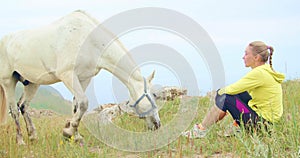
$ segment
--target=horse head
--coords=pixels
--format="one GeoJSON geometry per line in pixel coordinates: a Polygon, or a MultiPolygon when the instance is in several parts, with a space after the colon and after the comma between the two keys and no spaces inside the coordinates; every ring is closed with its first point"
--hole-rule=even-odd
{"type": "Polygon", "coordinates": [[[128,102],[129,106],[133,108],[135,112],[139,117],[140,118],[145,120],[147,124],[148,128],[148,129],[155,130],[159,128],[161,126],[160,119],[158,112],[158,108],[154,99],[154,97],[152,93],[151,94],[151,89],[152,85],[151,82],[154,77],[155,72],[153,72],[146,80],[144,77],[143,87],[142,92],[137,99],[130,99],[133,101],[128,102]]]}

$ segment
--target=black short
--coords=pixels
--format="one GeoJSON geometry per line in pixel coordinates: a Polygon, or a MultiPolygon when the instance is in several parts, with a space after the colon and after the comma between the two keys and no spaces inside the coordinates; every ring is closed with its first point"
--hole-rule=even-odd
{"type": "Polygon", "coordinates": [[[248,106],[248,102],[252,99],[248,92],[244,92],[239,94],[233,95],[224,94],[222,95],[217,95],[216,98],[216,104],[218,108],[225,112],[228,111],[236,122],[240,125],[241,121],[245,124],[243,125],[256,125],[258,121],[263,120],[265,120],[263,118],[259,117],[257,113],[248,106]]]}

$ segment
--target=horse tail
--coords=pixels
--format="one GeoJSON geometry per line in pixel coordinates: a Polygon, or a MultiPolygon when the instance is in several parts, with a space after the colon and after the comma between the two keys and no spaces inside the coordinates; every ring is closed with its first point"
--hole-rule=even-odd
{"type": "Polygon", "coordinates": [[[0,125],[4,124],[5,123],[6,123],[8,113],[7,109],[6,100],[5,94],[2,86],[0,84],[0,125]]]}
{"type": "MultiPolygon", "coordinates": [[[[5,123],[6,123],[8,113],[7,108],[6,102],[6,98],[4,90],[1,84],[0,85],[0,125],[4,124],[5,123]]],[[[4,53],[3,49],[4,45],[4,39],[5,37],[1,39],[0,42],[0,56],[3,57],[3,53],[4,53]]],[[[1,60],[0,58],[0,63],[3,62],[2,58],[1,60]]]]}

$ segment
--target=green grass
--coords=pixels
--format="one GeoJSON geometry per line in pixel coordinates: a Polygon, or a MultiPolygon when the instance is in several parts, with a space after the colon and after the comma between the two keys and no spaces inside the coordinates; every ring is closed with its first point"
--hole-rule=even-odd
{"type": "MultiPolygon", "coordinates": [[[[299,157],[298,152],[300,149],[300,121],[300,82],[292,81],[288,81],[283,84],[284,100],[284,113],[282,119],[271,127],[272,132],[271,136],[264,132],[249,134],[243,132],[238,136],[226,138],[218,135],[218,131],[222,131],[233,122],[230,116],[226,117],[225,120],[215,125],[210,131],[206,138],[191,140],[181,137],[176,138],[174,141],[161,148],[155,150],[144,152],[138,152],[138,153],[122,151],[113,148],[106,145],[97,139],[89,132],[85,126],[81,125],[79,130],[84,135],[85,145],[81,146],[71,141],[65,141],[62,136],[62,129],[66,121],[71,116],[63,115],[49,117],[33,118],[35,124],[38,132],[39,139],[34,142],[29,142],[26,134],[26,130],[23,120],[21,123],[24,137],[27,145],[23,146],[18,146],[15,142],[15,126],[11,119],[6,125],[1,126],[0,131],[0,157],[56,157],[142,157],[233,157],[299,157]]],[[[135,117],[126,114],[121,117],[115,118],[114,123],[120,127],[129,131],[140,132],[145,132],[146,128],[143,121],[135,117]]],[[[160,111],[160,115],[163,125],[169,125],[180,110],[180,99],[174,101],[165,103],[160,111]]],[[[209,98],[204,97],[199,100],[196,118],[192,122],[190,127],[195,123],[201,121],[211,104],[209,98]]]]}

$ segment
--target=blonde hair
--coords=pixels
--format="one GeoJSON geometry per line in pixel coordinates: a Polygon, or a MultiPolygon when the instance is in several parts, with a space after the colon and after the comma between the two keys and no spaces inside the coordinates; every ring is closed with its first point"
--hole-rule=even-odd
{"type": "Polygon", "coordinates": [[[273,70],[272,63],[272,57],[274,50],[275,49],[271,46],[266,45],[264,42],[260,41],[256,41],[252,42],[248,45],[251,47],[252,51],[254,54],[255,55],[259,54],[262,58],[263,63],[264,62],[267,62],[269,59],[269,64],[272,70],[273,70]]]}

